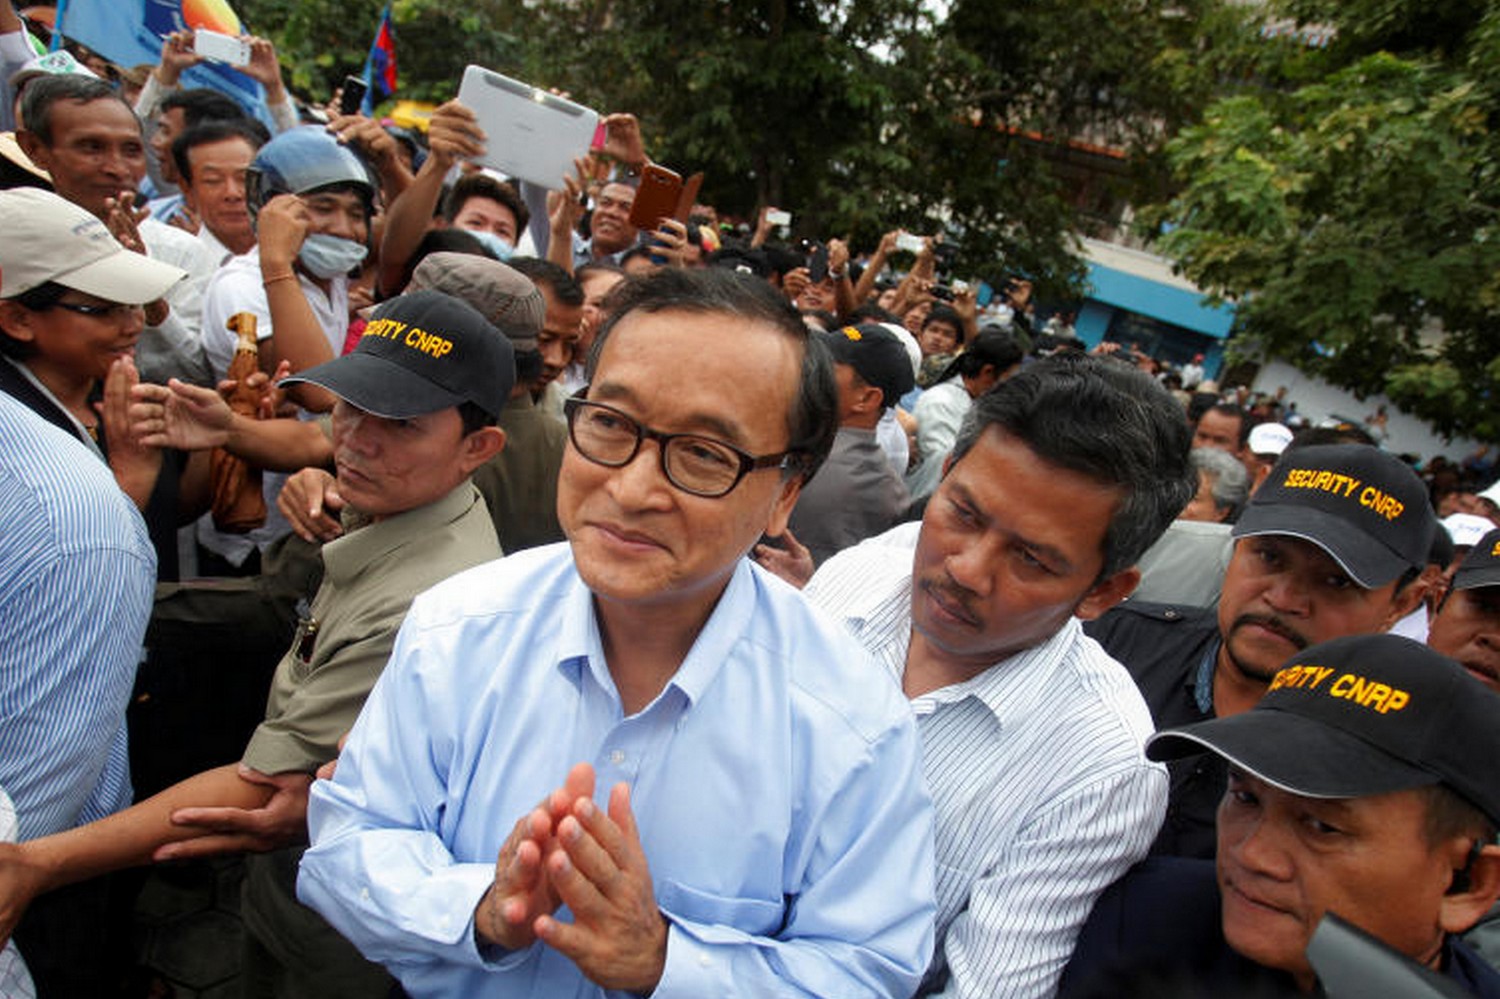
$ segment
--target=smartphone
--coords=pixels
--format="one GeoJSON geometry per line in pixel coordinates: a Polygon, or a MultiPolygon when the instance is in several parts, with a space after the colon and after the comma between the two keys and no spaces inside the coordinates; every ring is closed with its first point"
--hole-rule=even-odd
{"type": "Polygon", "coordinates": [[[930,292],[934,299],[946,302],[952,302],[954,294],[950,287],[940,284],[935,284],[930,288],[930,292]]]}
{"type": "Polygon", "coordinates": [[[632,206],[629,223],[641,230],[651,231],[658,227],[662,219],[675,216],[684,181],[678,173],[651,162],[644,167],[632,206]]]}
{"type": "Polygon", "coordinates": [[[353,115],[361,112],[367,89],[367,85],[362,78],[352,75],[346,75],[341,88],[340,107],[341,115],[353,115]]]}
{"type": "Polygon", "coordinates": [[[235,36],[200,28],[194,31],[194,51],[206,59],[234,66],[242,66],[250,63],[251,47],[248,40],[235,36]]]}
{"type": "Polygon", "coordinates": [[[820,284],[828,278],[829,264],[829,255],[827,247],[820,243],[814,243],[807,260],[807,266],[811,283],[820,284]]]}
{"type": "Polygon", "coordinates": [[[590,145],[590,152],[601,152],[605,149],[607,141],[607,127],[601,120],[596,127],[590,145]]]}
{"type": "Polygon", "coordinates": [[[902,233],[897,236],[896,245],[897,249],[914,253],[921,253],[926,246],[922,237],[911,233],[902,233]]]}
{"type": "Polygon", "coordinates": [[[768,224],[776,226],[790,226],[792,221],[792,214],[787,211],[776,209],[767,212],[766,219],[768,224]]]}

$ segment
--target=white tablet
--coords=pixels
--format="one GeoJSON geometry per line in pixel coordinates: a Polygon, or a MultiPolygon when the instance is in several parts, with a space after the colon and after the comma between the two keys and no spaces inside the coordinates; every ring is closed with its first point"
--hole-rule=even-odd
{"type": "Polygon", "coordinates": [[[469,65],[463,75],[457,98],[475,114],[486,136],[486,154],[479,161],[504,173],[552,189],[562,188],[564,176],[573,172],[573,160],[587,154],[599,120],[597,112],[554,94],[479,66],[469,65]]]}

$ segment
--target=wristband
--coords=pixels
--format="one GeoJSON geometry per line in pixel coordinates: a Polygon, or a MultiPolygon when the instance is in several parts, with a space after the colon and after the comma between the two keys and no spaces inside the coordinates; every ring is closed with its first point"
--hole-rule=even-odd
{"type": "Polygon", "coordinates": [[[263,287],[268,287],[277,282],[285,280],[296,280],[296,274],[290,271],[285,273],[276,275],[268,278],[263,278],[262,283],[263,287]]]}

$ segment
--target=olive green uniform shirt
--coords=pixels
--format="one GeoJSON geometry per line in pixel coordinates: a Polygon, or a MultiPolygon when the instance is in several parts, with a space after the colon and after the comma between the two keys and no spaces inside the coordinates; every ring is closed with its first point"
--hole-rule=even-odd
{"type": "Polygon", "coordinates": [[[264,721],[254,730],[242,763],[263,773],[310,772],[336,756],[338,741],[350,728],[389,658],[400,625],[415,595],[460,571],[500,557],[501,552],[488,512],[476,488],[466,480],[444,497],[428,505],[372,523],[345,509],[345,535],[322,546],[323,580],[273,678],[264,721]]]}

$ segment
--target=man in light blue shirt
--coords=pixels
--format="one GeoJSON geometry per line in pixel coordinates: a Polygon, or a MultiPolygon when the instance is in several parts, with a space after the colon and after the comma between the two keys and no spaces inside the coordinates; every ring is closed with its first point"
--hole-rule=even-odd
{"type": "Polygon", "coordinates": [[[568,401],[570,440],[560,475],[558,510],[569,544],[531,550],[454,577],[416,600],[386,670],[354,729],[333,781],[315,784],[298,895],[400,978],[410,995],[596,996],[615,991],[698,997],[710,995],[909,996],[931,956],[934,906],[931,818],[912,720],[896,689],[869,683],[866,654],[796,594],[743,558],[761,533],[780,534],[802,484],[827,453],[836,424],[829,358],[769,286],[727,272],[670,270],[642,282],[599,335],[589,365],[589,396],[568,401]]]}

